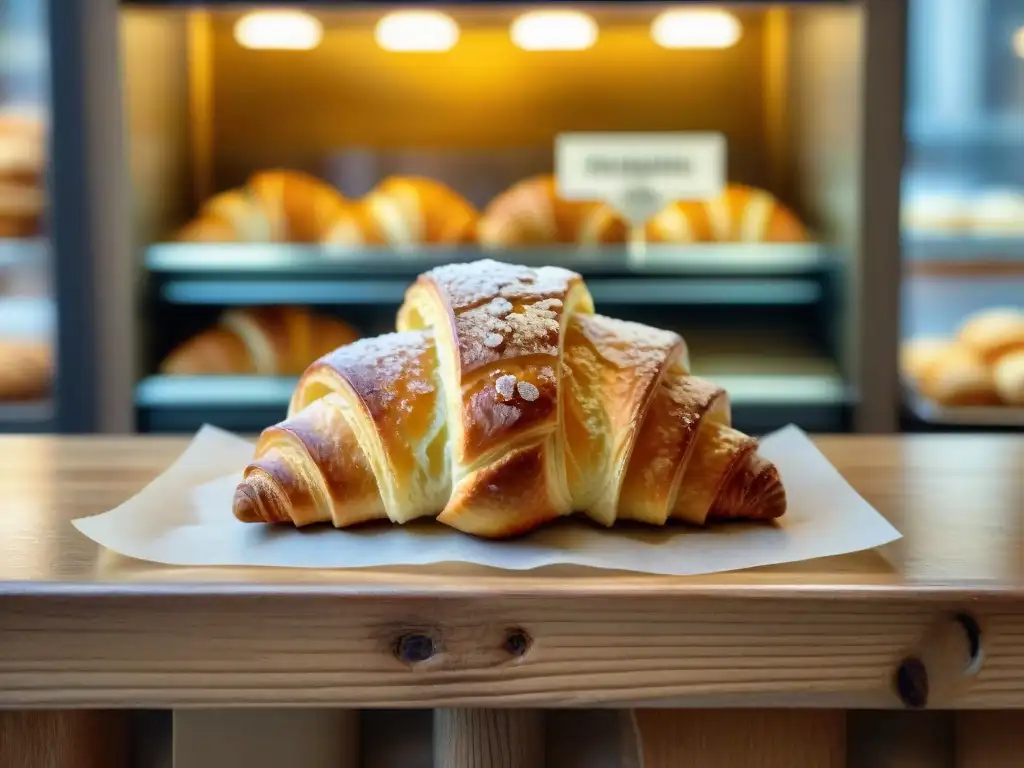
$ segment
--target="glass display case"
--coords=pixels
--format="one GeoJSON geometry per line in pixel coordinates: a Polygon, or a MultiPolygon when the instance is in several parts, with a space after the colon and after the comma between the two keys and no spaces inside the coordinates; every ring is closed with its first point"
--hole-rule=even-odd
{"type": "Polygon", "coordinates": [[[54,365],[55,304],[53,300],[49,266],[49,245],[45,233],[47,206],[46,179],[48,123],[49,119],[47,34],[43,4],[34,0],[0,0],[0,433],[48,430],[54,425],[51,393],[54,365]]]}
{"type": "Polygon", "coordinates": [[[381,4],[288,6],[271,11],[230,4],[122,3],[119,18],[134,250],[141,268],[143,292],[135,405],[139,430],[189,432],[205,421],[250,432],[282,417],[297,374],[331,344],[392,329],[396,309],[410,280],[434,264],[487,257],[519,263],[561,265],[583,273],[600,313],[680,331],[688,342],[694,370],[728,388],[737,426],[758,434],[793,421],[811,430],[885,429],[884,347],[863,341],[886,314],[867,312],[864,287],[885,259],[895,265],[898,169],[869,157],[877,147],[899,158],[899,119],[869,117],[865,105],[898,105],[898,88],[871,96],[869,83],[893,72],[870,28],[886,24],[898,54],[901,15],[866,14],[862,3],[726,4],[608,3],[546,8],[500,3],[400,9],[381,4]],[[670,201],[645,221],[626,220],[614,206],[567,200],[555,172],[559,137],[578,132],[721,135],[726,144],[725,184],[704,200],[670,201]],[[891,239],[886,217],[872,212],[889,202],[893,210],[891,239]]]}
{"type": "Polygon", "coordinates": [[[907,160],[903,182],[902,229],[904,261],[902,367],[908,408],[907,424],[914,428],[1024,427],[1024,5],[1014,0],[914,0],[910,3],[908,29],[907,160]]]}

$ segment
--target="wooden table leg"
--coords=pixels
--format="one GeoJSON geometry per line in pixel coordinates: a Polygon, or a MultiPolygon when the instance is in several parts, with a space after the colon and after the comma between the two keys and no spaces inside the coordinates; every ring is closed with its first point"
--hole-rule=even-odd
{"type": "Polygon", "coordinates": [[[64,711],[0,711],[0,768],[122,768],[128,765],[130,746],[130,736],[125,713],[106,711],[68,710],[64,711]]]}
{"type": "Polygon", "coordinates": [[[244,766],[248,768],[279,768],[286,765],[307,768],[359,768],[359,712],[344,710],[261,709],[226,709],[222,710],[175,710],[174,715],[174,768],[225,768],[229,766],[244,766]]]}
{"type": "Polygon", "coordinates": [[[538,710],[445,709],[434,712],[434,768],[543,768],[545,759],[543,713],[538,710]]]}
{"type": "Polygon", "coordinates": [[[821,710],[647,710],[634,710],[635,734],[639,757],[626,754],[624,764],[655,768],[831,768],[845,768],[845,712],[821,710]]]}

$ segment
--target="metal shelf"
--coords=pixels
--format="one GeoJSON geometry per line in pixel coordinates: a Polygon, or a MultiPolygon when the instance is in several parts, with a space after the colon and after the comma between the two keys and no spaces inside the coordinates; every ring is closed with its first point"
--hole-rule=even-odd
{"type": "Polygon", "coordinates": [[[146,263],[159,299],[172,304],[229,306],[282,304],[333,305],[399,305],[410,281],[419,273],[436,265],[470,261],[487,257],[529,265],[558,264],[584,273],[596,301],[602,304],[796,306],[817,304],[822,298],[822,274],[836,267],[838,260],[829,250],[814,244],[737,244],[646,247],[642,253],[622,248],[579,249],[543,247],[493,253],[474,248],[423,248],[408,252],[389,250],[340,250],[317,246],[260,244],[158,244],[147,250],[146,263]]]}
{"type": "Polygon", "coordinates": [[[618,247],[579,248],[544,246],[493,251],[472,247],[457,248],[424,246],[413,249],[349,248],[295,244],[226,244],[160,243],[147,248],[145,263],[149,272],[158,275],[231,275],[239,278],[262,276],[315,276],[338,277],[417,274],[434,266],[488,258],[531,266],[555,264],[587,274],[690,275],[751,277],[758,276],[792,276],[817,272],[838,261],[837,254],[818,244],[760,244],[756,243],[671,245],[649,245],[640,250],[618,247]]]}
{"type": "Polygon", "coordinates": [[[0,433],[14,433],[18,434],[33,433],[47,433],[56,431],[53,404],[47,400],[34,402],[0,402],[0,433]]]}
{"type": "Polygon", "coordinates": [[[42,238],[31,238],[27,239],[0,239],[0,271],[25,268],[38,269],[45,268],[48,260],[48,245],[46,240],[42,238]]]}
{"type": "MultiPolygon", "coordinates": [[[[198,376],[194,377],[152,376],[139,383],[135,396],[140,432],[190,433],[206,422],[240,433],[257,433],[265,427],[284,418],[296,379],[291,377],[229,376],[198,376]]],[[[835,375],[745,375],[713,376],[715,380],[730,392],[735,425],[749,433],[761,434],[793,422],[812,432],[838,432],[847,429],[851,400],[847,386],[835,375]]]]}
{"type": "Polygon", "coordinates": [[[927,233],[907,232],[902,235],[902,253],[905,260],[912,262],[965,262],[1004,262],[1008,265],[1019,264],[1024,272],[1024,234],[1015,236],[1005,236],[981,234],[974,235],[967,233],[927,233]]]}
{"type": "Polygon", "coordinates": [[[909,411],[923,423],[935,426],[985,429],[994,427],[999,428],[1024,428],[1024,407],[1000,406],[972,406],[948,407],[932,402],[907,386],[905,397],[905,402],[909,411]]]}

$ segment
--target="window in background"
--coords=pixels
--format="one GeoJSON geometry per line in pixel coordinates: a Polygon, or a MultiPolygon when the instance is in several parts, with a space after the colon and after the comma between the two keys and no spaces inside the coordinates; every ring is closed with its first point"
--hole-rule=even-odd
{"type": "Polygon", "coordinates": [[[903,368],[913,413],[911,423],[1024,426],[1024,55],[1024,6],[1017,0],[912,0],[910,4],[908,65],[907,146],[903,201],[904,298],[903,303],[903,368]]]}
{"type": "Polygon", "coordinates": [[[0,0],[0,432],[44,430],[50,428],[52,411],[48,402],[53,366],[54,303],[51,296],[48,250],[45,238],[46,198],[45,181],[48,101],[47,97],[48,61],[44,3],[39,0],[0,0]]]}

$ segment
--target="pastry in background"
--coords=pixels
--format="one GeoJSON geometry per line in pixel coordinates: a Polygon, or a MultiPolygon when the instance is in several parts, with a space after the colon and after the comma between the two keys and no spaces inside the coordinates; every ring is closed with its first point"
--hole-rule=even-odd
{"type": "Polygon", "coordinates": [[[255,173],[249,179],[246,185],[251,195],[259,201],[270,223],[271,240],[275,242],[314,243],[320,241],[341,212],[353,205],[339,191],[329,184],[305,173],[285,170],[269,170],[255,173]]]}
{"type": "Polygon", "coordinates": [[[948,406],[989,405],[1002,404],[1016,406],[1024,404],[1024,312],[1008,307],[982,310],[967,317],[953,339],[923,338],[909,340],[901,347],[901,369],[921,394],[939,404],[948,406]]]}
{"type": "Polygon", "coordinates": [[[769,192],[742,184],[729,184],[720,196],[704,201],[679,201],[671,203],[648,222],[645,232],[648,242],[677,243],[700,242],[805,242],[808,238],[808,232],[797,216],[769,192]]]}
{"type": "Polygon", "coordinates": [[[950,342],[943,347],[932,340],[908,342],[904,352],[904,369],[922,395],[939,404],[946,406],[977,406],[998,404],[999,400],[991,367],[986,364],[982,358],[969,348],[955,342],[950,342]]]}
{"type": "Polygon", "coordinates": [[[1024,236],[1024,195],[1020,191],[1009,189],[997,189],[984,192],[970,202],[970,229],[974,234],[996,236],[1024,236]]]}
{"type": "Polygon", "coordinates": [[[959,341],[976,352],[987,364],[993,364],[1001,357],[1010,352],[1024,348],[1024,312],[1011,307],[997,307],[984,310],[974,314],[965,319],[957,334],[959,341]]]}
{"type": "Polygon", "coordinates": [[[40,119],[30,114],[4,113],[0,115],[0,237],[16,238],[36,235],[40,232],[42,215],[45,208],[44,173],[45,167],[45,123],[40,119]]]}
{"type": "Polygon", "coordinates": [[[459,194],[445,185],[427,178],[414,176],[393,176],[383,180],[355,206],[339,212],[336,218],[323,234],[322,242],[339,245],[383,244],[398,246],[425,244],[456,245],[474,242],[476,238],[476,226],[479,215],[475,207],[459,194]]]}
{"type": "Polygon", "coordinates": [[[204,203],[197,217],[180,229],[175,239],[193,242],[282,242],[305,243],[319,242],[341,212],[354,205],[330,185],[305,173],[286,170],[270,170],[254,173],[243,187],[219,193],[204,203]]]}
{"type": "Polygon", "coordinates": [[[264,308],[231,310],[224,314],[216,326],[200,333],[178,346],[161,364],[159,372],[171,375],[298,375],[313,361],[338,347],[355,341],[359,335],[351,326],[339,320],[314,315],[301,308],[268,307],[264,308]]]}
{"type": "Polygon", "coordinates": [[[932,233],[955,234],[968,230],[971,224],[971,211],[969,202],[964,196],[953,193],[926,193],[909,195],[901,205],[901,226],[908,231],[918,233],[932,233]]]}
{"type": "Polygon", "coordinates": [[[679,243],[712,242],[714,238],[708,206],[702,201],[678,201],[671,203],[650,219],[645,226],[645,240],[652,243],[679,243]]]}
{"type": "Polygon", "coordinates": [[[495,248],[555,244],[591,245],[626,242],[628,225],[616,211],[604,203],[568,201],[558,196],[555,178],[545,175],[527,179],[516,184],[493,200],[485,210],[478,227],[479,242],[486,247],[495,248]]]}
{"type": "Polygon", "coordinates": [[[900,367],[903,374],[913,381],[918,382],[923,378],[926,372],[930,370],[954,349],[958,345],[955,340],[938,337],[918,337],[904,342],[900,349],[900,367]]]}
{"type": "Polygon", "coordinates": [[[993,374],[996,391],[1003,402],[1011,406],[1024,407],[1024,347],[1003,355],[993,366],[993,374]]]}
{"type": "Polygon", "coordinates": [[[805,242],[808,238],[807,230],[794,213],[785,206],[772,194],[764,190],[740,184],[729,184],[721,195],[706,202],[707,211],[713,240],[717,242],[805,242]]]}
{"type": "Polygon", "coordinates": [[[260,203],[245,188],[222,192],[212,197],[203,204],[197,217],[182,227],[177,234],[176,239],[185,242],[270,242],[273,237],[271,223],[260,203]]]}
{"type": "Polygon", "coordinates": [[[48,342],[9,340],[0,340],[0,401],[30,401],[46,397],[50,391],[53,373],[52,348],[48,342]]]}

